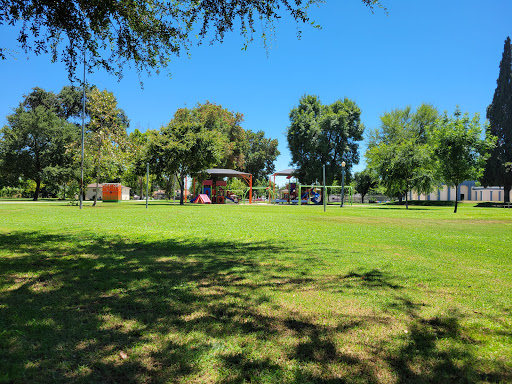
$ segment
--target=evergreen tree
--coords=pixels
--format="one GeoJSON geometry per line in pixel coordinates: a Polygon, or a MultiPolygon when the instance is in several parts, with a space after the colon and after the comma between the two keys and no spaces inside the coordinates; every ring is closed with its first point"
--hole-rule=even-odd
{"type": "Polygon", "coordinates": [[[491,135],[497,137],[497,143],[487,163],[482,182],[485,186],[492,185],[504,186],[504,202],[510,202],[510,192],[512,185],[512,57],[511,38],[507,37],[500,66],[499,76],[497,80],[497,85],[492,102],[487,109],[487,118],[489,121],[491,135]]]}
{"type": "Polygon", "coordinates": [[[57,184],[69,179],[73,174],[71,154],[66,150],[68,144],[77,140],[79,131],[75,126],[58,117],[55,112],[40,105],[34,108],[21,105],[11,115],[7,116],[8,124],[0,130],[0,177],[13,181],[18,178],[35,181],[33,200],[37,201],[43,183],[57,184]]]}

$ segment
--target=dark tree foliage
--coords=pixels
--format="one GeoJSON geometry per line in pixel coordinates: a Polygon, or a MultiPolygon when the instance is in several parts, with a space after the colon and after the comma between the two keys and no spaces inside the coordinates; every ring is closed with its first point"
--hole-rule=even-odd
{"type": "Polygon", "coordinates": [[[245,155],[245,164],[243,168],[244,171],[252,174],[255,180],[265,179],[271,174],[275,172],[275,167],[274,163],[276,159],[280,154],[278,147],[278,140],[276,139],[265,138],[263,131],[254,132],[248,129],[245,133],[247,143],[245,155]]]}
{"type": "Polygon", "coordinates": [[[487,110],[487,118],[489,121],[491,135],[497,137],[496,145],[487,163],[482,181],[483,185],[496,185],[503,186],[505,203],[510,201],[510,192],[512,185],[512,57],[511,38],[507,37],[500,66],[499,76],[497,80],[497,86],[492,101],[487,110]]]}
{"type": "Polygon", "coordinates": [[[181,108],[177,111],[169,124],[158,131],[147,131],[148,141],[146,149],[147,161],[150,165],[151,173],[158,177],[175,175],[181,190],[180,199],[180,204],[184,204],[185,176],[197,174],[219,162],[224,144],[221,132],[205,127],[203,117],[198,108],[194,109],[181,108]]]}
{"type": "MultiPolygon", "coordinates": [[[[81,117],[82,109],[82,103],[83,91],[81,87],[69,86],[64,86],[58,94],[54,94],[53,92],[48,92],[43,89],[38,87],[33,87],[31,94],[25,95],[21,106],[27,109],[34,109],[38,106],[41,106],[53,112],[59,117],[67,120],[69,119],[81,117]]],[[[86,86],[86,95],[88,95],[95,87],[86,86]]],[[[86,116],[90,115],[88,105],[86,107],[86,116]]]]}
{"type": "Polygon", "coordinates": [[[361,172],[357,172],[354,176],[355,188],[356,191],[361,194],[361,203],[364,203],[364,198],[370,191],[378,186],[378,177],[374,172],[367,168],[361,172]]]}
{"type": "Polygon", "coordinates": [[[146,155],[145,148],[148,142],[148,136],[147,132],[142,133],[137,127],[135,130],[128,135],[127,140],[128,161],[129,163],[126,170],[123,175],[123,185],[131,187],[134,193],[136,190],[141,200],[144,193],[145,182],[144,184],[144,177],[147,171],[146,164],[146,155]]]}
{"type": "Polygon", "coordinates": [[[318,96],[306,95],[299,100],[299,105],[290,112],[290,125],[287,131],[287,139],[292,158],[291,164],[297,168],[296,174],[298,179],[301,183],[312,183],[318,180],[322,180],[322,166],[326,165],[326,181],[329,185],[336,179],[341,181],[341,162],[346,161],[346,170],[349,175],[353,165],[359,163],[358,143],[362,138],[364,127],[360,119],[361,111],[354,101],[347,98],[337,101],[330,105],[322,105],[318,96]]]}
{"type": "Polygon", "coordinates": [[[33,200],[38,199],[42,183],[49,183],[56,184],[69,179],[74,176],[74,171],[71,166],[72,162],[72,154],[66,149],[69,144],[77,141],[79,131],[75,125],[69,123],[59,115],[60,107],[57,96],[51,92],[47,92],[40,88],[34,88],[33,92],[25,96],[24,100],[7,119],[8,124],[0,130],[0,172],[2,177],[6,177],[10,179],[21,178],[33,180],[36,184],[33,200]]]}
{"type": "MultiPolygon", "coordinates": [[[[193,42],[200,44],[207,40],[211,43],[222,42],[226,34],[238,29],[248,44],[252,40],[258,24],[263,30],[261,34],[264,41],[267,31],[272,31],[273,22],[284,16],[293,18],[299,24],[316,24],[310,21],[307,11],[310,6],[323,0],[186,0],[180,1],[148,0],[132,1],[128,0],[110,1],[94,0],[90,1],[20,0],[0,0],[0,24],[7,24],[19,29],[17,41],[25,52],[33,51],[36,55],[50,53],[53,61],[61,60],[65,63],[69,77],[73,78],[77,65],[82,62],[85,53],[89,70],[100,68],[121,78],[123,67],[133,65],[138,72],[146,71],[150,73],[167,67],[171,58],[189,50],[193,42]]],[[[371,9],[382,6],[378,0],[359,0],[371,9]]],[[[6,47],[0,47],[0,58],[6,59],[6,47]]]]}
{"type": "Polygon", "coordinates": [[[205,104],[198,103],[193,110],[193,114],[206,130],[220,132],[223,144],[223,149],[220,160],[215,166],[222,168],[242,170],[245,162],[244,150],[247,146],[245,132],[241,125],[243,121],[243,114],[231,111],[219,105],[207,101],[205,104]]]}

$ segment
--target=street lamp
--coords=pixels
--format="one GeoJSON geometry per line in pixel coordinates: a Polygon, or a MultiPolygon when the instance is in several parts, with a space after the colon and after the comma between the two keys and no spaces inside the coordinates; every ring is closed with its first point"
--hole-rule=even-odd
{"type": "Polygon", "coordinates": [[[341,198],[341,202],[340,207],[343,207],[344,201],[344,184],[345,172],[345,168],[346,164],[345,161],[342,161],[341,165],[342,167],[342,185],[341,198]]]}

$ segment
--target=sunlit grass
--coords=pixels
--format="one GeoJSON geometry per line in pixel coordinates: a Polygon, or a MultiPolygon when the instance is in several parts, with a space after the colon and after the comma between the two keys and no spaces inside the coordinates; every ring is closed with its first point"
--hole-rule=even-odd
{"type": "Polygon", "coordinates": [[[244,382],[293,383],[321,382],[378,383],[439,382],[512,382],[512,268],[511,264],[512,214],[506,209],[476,208],[462,204],[456,215],[450,207],[345,207],[329,206],[325,214],[322,206],[238,206],[172,205],[153,202],[146,211],[144,203],[85,205],[83,210],[63,204],[0,204],[0,382],[203,382],[226,383],[244,382]]]}

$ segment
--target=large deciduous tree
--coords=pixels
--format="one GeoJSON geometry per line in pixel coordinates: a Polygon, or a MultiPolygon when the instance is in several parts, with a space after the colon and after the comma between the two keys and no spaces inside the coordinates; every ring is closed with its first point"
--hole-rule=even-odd
{"type": "MultiPolygon", "coordinates": [[[[98,185],[102,176],[106,179],[111,179],[118,176],[122,171],[125,161],[125,150],[127,139],[126,131],[129,122],[123,110],[118,108],[116,99],[114,95],[106,90],[100,91],[95,87],[89,94],[87,102],[90,116],[90,120],[87,126],[87,136],[86,141],[87,151],[93,163],[96,182],[96,191],[98,191],[98,185]]],[[[96,192],[93,205],[97,204],[97,194],[96,192]]]]}
{"type": "Polygon", "coordinates": [[[191,113],[200,125],[201,124],[206,130],[219,132],[222,143],[222,150],[220,159],[216,165],[221,168],[242,170],[245,163],[245,150],[247,146],[245,131],[241,126],[244,117],[241,113],[230,111],[220,105],[206,101],[204,104],[198,103],[191,113]]]}
{"type": "Polygon", "coordinates": [[[438,116],[437,110],[429,105],[423,104],[414,113],[410,107],[402,109],[396,109],[381,116],[381,127],[370,135],[366,156],[369,168],[373,169],[381,178],[381,184],[386,188],[388,196],[397,196],[401,202],[403,196],[406,195],[406,208],[408,208],[407,192],[413,189],[419,192],[430,192],[435,182],[434,167],[431,146],[429,142],[429,135],[438,116]]]}
{"type": "Polygon", "coordinates": [[[485,186],[492,185],[504,186],[504,202],[510,202],[510,191],[512,187],[512,49],[510,36],[506,38],[505,44],[495,91],[492,102],[487,109],[487,117],[490,127],[489,133],[497,138],[496,146],[491,153],[491,155],[487,162],[482,182],[485,186]]]}
{"type": "Polygon", "coordinates": [[[280,154],[278,148],[278,140],[264,137],[264,132],[262,131],[254,132],[250,130],[246,130],[245,135],[247,143],[245,154],[245,163],[243,169],[246,172],[252,174],[255,180],[260,180],[264,179],[269,175],[275,172],[275,167],[274,163],[276,159],[280,154]]]}
{"type": "Polygon", "coordinates": [[[192,174],[196,174],[218,163],[224,148],[222,135],[219,131],[207,129],[196,109],[191,110],[184,108],[178,110],[169,124],[158,131],[148,131],[147,157],[152,173],[169,177],[175,175],[180,186],[180,205],[184,204],[185,177],[192,174]]]}
{"type": "Polygon", "coordinates": [[[276,139],[272,140],[264,137],[264,133],[260,131],[256,133],[242,128],[243,117],[242,113],[231,111],[215,103],[207,102],[203,104],[198,103],[193,110],[193,114],[199,123],[203,125],[206,130],[219,132],[222,145],[220,160],[214,165],[220,168],[233,169],[251,173],[256,180],[274,172],[274,167],[273,163],[279,154],[277,149],[278,143],[276,139]]]}
{"type": "Polygon", "coordinates": [[[455,186],[456,193],[454,213],[457,212],[459,185],[466,180],[476,180],[482,175],[488,151],[495,145],[491,139],[481,140],[481,129],[478,113],[471,120],[466,112],[462,117],[460,110],[456,109],[453,117],[448,117],[446,111],[442,118],[437,120],[433,132],[434,153],[437,161],[441,181],[448,185],[455,186]]]}
{"type": "Polygon", "coordinates": [[[322,165],[326,166],[326,180],[329,185],[336,179],[341,180],[341,162],[346,161],[346,170],[350,172],[351,166],[359,163],[358,143],[362,138],[364,127],[360,119],[361,112],[355,102],[347,98],[337,101],[330,105],[322,105],[318,96],[306,95],[301,98],[297,107],[291,110],[289,115],[291,123],[287,130],[287,139],[292,158],[291,164],[297,168],[296,175],[300,182],[309,183],[322,179],[322,165]]]}
{"type": "Polygon", "coordinates": [[[78,130],[76,126],[69,123],[58,115],[58,105],[56,95],[38,88],[26,96],[23,102],[7,118],[8,124],[0,130],[0,155],[1,173],[11,179],[20,177],[32,180],[36,183],[33,199],[38,200],[42,182],[57,184],[70,178],[73,172],[71,168],[72,156],[67,150],[67,146],[78,139],[78,130]]]}
{"type": "Polygon", "coordinates": [[[142,133],[137,127],[136,129],[127,136],[127,150],[128,154],[126,170],[123,175],[123,184],[131,187],[133,191],[137,191],[140,199],[142,199],[145,184],[144,179],[147,171],[146,162],[146,155],[145,150],[148,140],[148,136],[147,132],[142,133]]]}
{"type": "MultiPolygon", "coordinates": [[[[205,40],[222,42],[226,34],[238,28],[248,44],[252,40],[257,26],[261,26],[263,41],[273,29],[274,21],[284,16],[289,16],[299,23],[316,25],[309,18],[307,11],[312,4],[322,2],[318,0],[266,0],[241,0],[237,1],[223,0],[176,1],[153,0],[131,1],[102,1],[0,0],[0,24],[7,24],[19,29],[17,41],[25,51],[34,51],[36,55],[50,53],[53,61],[62,60],[66,65],[70,78],[74,75],[77,64],[82,61],[85,52],[89,69],[99,67],[121,78],[123,68],[128,64],[140,72],[145,70],[149,73],[167,67],[171,58],[189,50],[192,43],[190,36],[195,36],[193,41],[200,44],[205,40]]],[[[371,8],[382,5],[378,0],[359,0],[371,8]]],[[[0,58],[4,59],[8,56],[4,47],[0,47],[0,58]]]]}

